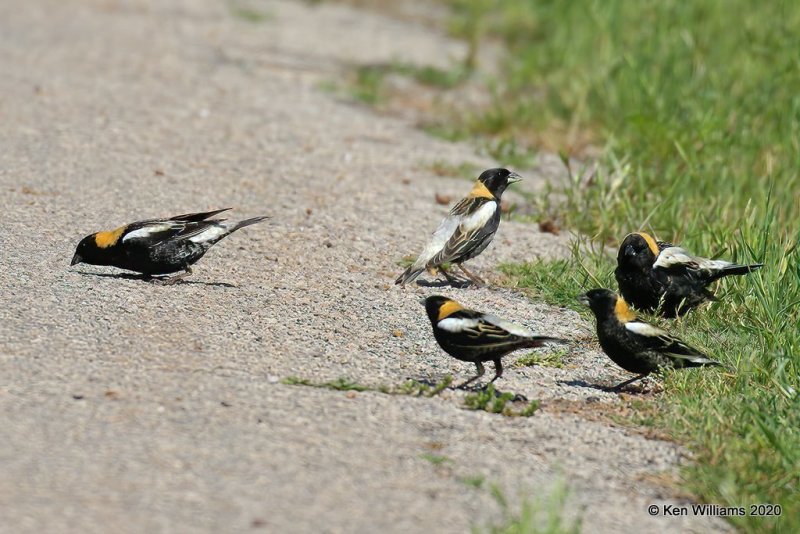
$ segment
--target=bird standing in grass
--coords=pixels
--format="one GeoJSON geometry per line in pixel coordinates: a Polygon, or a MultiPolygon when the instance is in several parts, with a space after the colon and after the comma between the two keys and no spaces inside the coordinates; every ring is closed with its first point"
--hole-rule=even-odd
{"type": "Polygon", "coordinates": [[[520,176],[506,169],[498,168],[486,170],[482,173],[468,195],[454,206],[435,232],[429,243],[413,264],[406,269],[396,280],[396,284],[404,285],[414,281],[426,268],[432,275],[441,272],[452,285],[459,281],[445,269],[444,264],[448,263],[456,265],[475,284],[479,286],[485,284],[481,278],[471,273],[463,266],[464,262],[480,254],[490,243],[498,228],[501,216],[500,201],[502,194],[509,185],[521,180],[520,176]]]}
{"type": "Polygon", "coordinates": [[[578,297],[579,302],[590,307],[596,318],[598,338],[603,351],[618,365],[627,371],[638,374],[635,378],[623,382],[611,389],[618,390],[631,383],[641,379],[660,368],[678,368],[721,365],[698,350],[687,345],[662,329],[642,321],[631,311],[624,299],[609,289],[593,289],[578,297]]]}
{"type": "Polygon", "coordinates": [[[110,231],[97,232],[81,239],[70,265],[82,263],[115,267],[141,273],[148,277],[184,271],[181,275],[160,279],[160,283],[171,284],[191,274],[190,266],[196,262],[216,243],[240,228],[263,221],[266,216],[252,218],[235,223],[226,223],[224,219],[209,219],[229,208],[209,212],[185,214],[166,219],[153,219],[131,223],[110,231]]]}
{"type": "Polygon", "coordinates": [[[707,287],[715,281],[727,276],[747,274],[763,266],[763,264],[741,265],[722,260],[713,260],[692,255],[684,249],[668,243],[657,241],[645,233],[633,233],[626,236],[619,249],[615,274],[622,295],[629,303],[638,309],[649,312],[658,311],[665,317],[672,318],[679,316],[707,301],[714,300],[714,295],[707,287]]]}
{"type": "Polygon", "coordinates": [[[485,371],[483,362],[493,361],[495,368],[495,375],[490,383],[501,377],[503,372],[501,357],[519,349],[540,347],[547,342],[565,342],[565,340],[544,336],[538,336],[528,329],[504,320],[496,316],[467,309],[454,300],[441,296],[431,296],[421,301],[425,306],[427,315],[431,322],[435,339],[443,350],[458,360],[475,363],[478,374],[457,387],[462,388],[483,376],[485,371]]]}

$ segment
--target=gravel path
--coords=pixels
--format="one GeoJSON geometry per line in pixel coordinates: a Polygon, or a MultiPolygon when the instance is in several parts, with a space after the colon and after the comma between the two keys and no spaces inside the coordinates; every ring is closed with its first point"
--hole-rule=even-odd
{"type": "MultiPolygon", "coordinates": [[[[320,91],[320,83],[338,76],[345,62],[364,63],[397,59],[444,66],[464,52],[462,45],[431,33],[430,29],[341,6],[267,2],[263,18],[237,14],[239,4],[203,1],[41,1],[0,4],[0,180],[2,208],[0,294],[0,411],[0,524],[12,532],[410,532],[460,532],[502,520],[503,514],[486,487],[474,488],[463,480],[479,476],[503,489],[514,505],[524,496],[542,500],[562,480],[571,488],[569,514],[582,515],[586,532],[726,531],[725,523],[694,518],[650,518],[647,503],[670,502],[669,491],[645,480],[674,471],[683,454],[676,445],[545,407],[531,418],[512,418],[461,409],[464,393],[449,391],[433,399],[333,391],[279,383],[289,375],[317,381],[345,377],[370,386],[397,385],[408,379],[466,378],[473,369],[444,355],[435,345],[418,299],[434,290],[556,336],[585,337],[592,331],[574,312],[553,309],[506,290],[397,289],[393,284],[401,257],[417,252],[448,208],[434,203],[434,194],[462,195],[470,188],[466,180],[435,177],[429,166],[438,161],[490,166],[468,146],[437,141],[414,129],[407,121],[379,116],[320,91]],[[219,244],[197,265],[190,282],[166,288],[111,275],[112,269],[67,266],[80,237],[139,218],[234,206],[233,218],[270,214],[270,222],[248,228],[219,244]],[[426,453],[447,457],[439,466],[424,458],[426,453]]],[[[580,406],[616,401],[614,396],[580,384],[623,378],[589,343],[561,368],[510,368],[498,386],[535,398],[571,400],[580,406]]],[[[566,240],[518,223],[503,223],[493,246],[473,265],[491,279],[497,261],[566,255],[566,240]]]]}

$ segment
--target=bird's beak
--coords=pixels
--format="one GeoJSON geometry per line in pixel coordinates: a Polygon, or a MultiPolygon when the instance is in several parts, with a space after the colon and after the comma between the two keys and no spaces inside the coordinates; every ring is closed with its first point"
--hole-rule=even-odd
{"type": "Polygon", "coordinates": [[[508,177],[507,181],[509,185],[513,184],[522,180],[522,177],[516,173],[515,172],[511,172],[508,177]]]}
{"type": "Polygon", "coordinates": [[[73,257],[70,265],[73,266],[77,264],[82,263],[83,259],[77,252],[73,257]]]}
{"type": "Polygon", "coordinates": [[[582,304],[583,305],[589,306],[590,302],[589,298],[586,294],[582,294],[577,297],[578,302],[582,304]]]}

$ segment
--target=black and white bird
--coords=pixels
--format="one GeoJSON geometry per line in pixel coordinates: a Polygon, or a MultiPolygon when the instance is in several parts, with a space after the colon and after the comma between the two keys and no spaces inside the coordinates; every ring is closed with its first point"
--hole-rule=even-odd
{"type": "Polygon", "coordinates": [[[693,255],[685,249],[666,242],[657,241],[647,233],[631,233],[623,240],[618,253],[615,274],[620,290],[625,300],[638,309],[649,312],[657,311],[665,317],[672,318],[679,316],[707,301],[715,300],[713,293],[708,286],[719,279],[734,275],[744,275],[760,268],[764,264],[741,265],[723,260],[713,260],[693,255]]]}
{"type": "Polygon", "coordinates": [[[458,360],[475,363],[478,374],[457,387],[462,388],[483,376],[485,372],[483,363],[489,361],[494,363],[495,375],[491,383],[501,377],[503,372],[501,357],[519,349],[539,347],[548,342],[565,343],[562,339],[536,335],[530,330],[492,315],[464,308],[460,303],[443,296],[431,296],[421,301],[425,306],[427,314],[432,326],[435,339],[444,351],[458,360]]]}
{"type": "Polygon", "coordinates": [[[522,179],[519,175],[503,168],[485,170],[479,177],[470,193],[453,207],[446,218],[442,221],[424,250],[412,265],[407,268],[396,280],[396,284],[404,285],[414,281],[423,271],[428,270],[431,274],[442,273],[452,284],[458,280],[444,268],[444,264],[455,264],[475,285],[484,285],[484,280],[465,269],[463,263],[481,253],[491,242],[498,228],[501,217],[500,199],[506,187],[522,179]]]}
{"type": "Polygon", "coordinates": [[[646,322],[637,317],[620,296],[608,289],[593,289],[577,298],[583,304],[589,306],[596,318],[599,343],[604,352],[620,367],[638,376],[619,384],[611,389],[618,390],[631,383],[641,379],[660,368],[682,368],[721,365],[698,350],[687,345],[664,330],[646,322]]]}
{"type": "Polygon", "coordinates": [[[192,273],[190,266],[196,262],[217,242],[239,229],[262,221],[268,217],[264,216],[247,219],[236,223],[229,223],[222,219],[210,218],[231,208],[226,208],[214,211],[181,215],[166,219],[151,219],[128,224],[111,231],[96,232],[83,238],[78,245],[70,265],[82,263],[115,267],[144,274],[148,278],[152,276],[170,274],[184,270],[183,274],[159,280],[163,283],[170,284],[192,273]]]}

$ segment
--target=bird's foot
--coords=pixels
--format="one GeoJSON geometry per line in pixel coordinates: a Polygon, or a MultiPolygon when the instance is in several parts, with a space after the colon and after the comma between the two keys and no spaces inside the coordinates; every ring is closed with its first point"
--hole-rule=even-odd
{"type": "Polygon", "coordinates": [[[482,278],[466,269],[462,264],[458,264],[459,269],[463,272],[466,277],[470,280],[476,289],[486,286],[486,282],[482,278]]]}
{"type": "Polygon", "coordinates": [[[187,277],[192,274],[191,268],[186,268],[185,272],[174,276],[163,278],[151,278],[150,281],[156,285],[169,286],[176,284],[178,282],[183,280],[187,277]]]}

